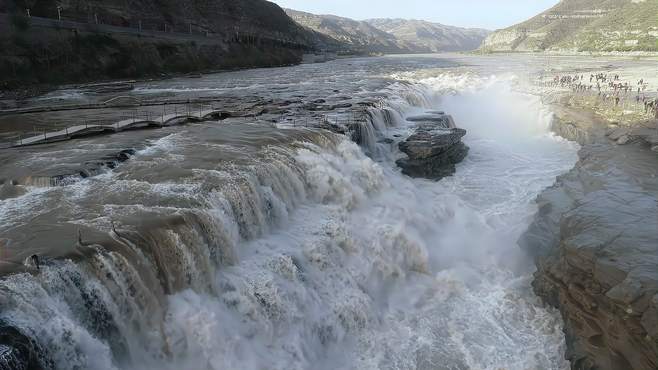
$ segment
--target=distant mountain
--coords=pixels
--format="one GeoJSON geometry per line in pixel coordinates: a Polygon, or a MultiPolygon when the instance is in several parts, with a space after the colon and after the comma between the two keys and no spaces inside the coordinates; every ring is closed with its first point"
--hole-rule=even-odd
{"type": "Polygon", "coordinates": [[[376,19],[364,21],[358,21],[332,15],[317,15],[309,13],[286,9],[287,14],[300,25],[329,37],[341,43],[350,51],[364,53],[422,53],[448,51],[464,51],[476,49],[489,32],[481,29],[468,29],[449,26],[422,21],[394,19],[376,19]]]}
{"type": "Polygon", "coordinates": [[[494,32],[482,43],[481,50],[487,52],[512,51],[601,51],[605,52],[620,51],[658,51],[658,0],[563,0],[554,7],[520,24],[494,32]]]}
{"type": "Polygon", "coordinates": [[[366,22],[379,29],[395,36],[398,41],[405,47],[414,50],[424,52],[461,51],[468,51],[477,49],[483,41],[491,32],[485,29],[469,28],[462,28],[419,20],[389,19],[373,19],[366,22]]]}
{"type": "Polygon", "coordinates": [[[401,48],[396,38],[392,35],[372,26],[366,22],[352,20],[352,19],[329,15],[318,15],[289,9],[285,9],[286,13],[297,23],[307,28],[330,37],[340,43],[346,48],[359,52],[380,53],[396,53],[411,52],[411,50],[401,48]]]}

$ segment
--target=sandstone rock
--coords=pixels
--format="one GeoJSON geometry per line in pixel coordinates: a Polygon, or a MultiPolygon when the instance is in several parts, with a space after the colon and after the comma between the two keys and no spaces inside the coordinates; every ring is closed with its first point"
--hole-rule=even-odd
{"type": "Polygon", "coordinates": [[[658,340],[658,293],[653,298],[650,306],[646,311],[643,316],[641,320],[642,325],[645,329],[649,335],[654,341],[658,340]]]}
{"type": "Polygon", "coordinates": [[[412,117],[408,121],[419,123],[414,133],[405,141],[399,144],[399,149],[409,157],[396,161],[398,166],[402,168],[402,172],[408,176],[425,178],[435,180],[454,174],[456,164],[462,161],[467,155],[469,148],[461,142],[462,137],[466,135],[466,130],[455,128],[451,116],[435,114],[412,117]]]}
{"type": "Polygon", "coordinates": [[[400,143],[400,150],[406,154],[411,158],[427,158],[436,156],[444,152],[450,147],[460,142],[462,137],[466,134],[466,130],[454,128],[456,129],[437,129],[429,131],[420,130],[411,136],[404,142],[400,143]]]}
{"type": "Polygon", "coordinates": [[[79,174],[82,178],[86,178],[90,177],[95,176],[103,172],[107,169],[112,169],[116,168],[119,164],[123,163],[130,159],[137,152],[133,149],[127,149],[116,153],[108,155],[96,161],[91,161],[84,164],[83,165],[79,172],[79,174]]]}
{"type": "Polygon", "coordinates": [[[631,129],[623,127],[612,130],[607,136],[608,136],[611,140],[616,141],[623,137],[623,136],[627,136],[631,134],[631,129]]]}
{"type": "Polygon", "coordinates": [[[627,135],[624,135],[622,136],[616,140],[617,144],[620,145],[625,145],[631,142],[631,137],[627,135]]]}
{"type": "Polygon", "coordinates": [[[535,257],[537,266],[532,288],[547,303],[559,309],[564,320],[567,343],[567,358],[571,361],[573,370],[655,370],[658,366],[658,216],[656,205],[658,198],[658,179],[651,176],[658,163],[658,159],[640,146],[615,146],[600,137],[594,144],[585,144],[580,153],[580,161],[573,170],[559,178],[557,183],[539,196],[539,213],[519,244],[535,257]],[[617,172],[611,172],[609,168],[619,168],[617,172]],[[632,157],[633,163],[629,166],[628,159],[632,157]]]}
{"type": "Polygon", "coordinates": [[[627,278],[620,284],[614,287],[607,292],[606,296],[616,303],[622,305],[629,305],[636,300],[642,295],[642,286],[640,282],[636,280],[627,278]]]}

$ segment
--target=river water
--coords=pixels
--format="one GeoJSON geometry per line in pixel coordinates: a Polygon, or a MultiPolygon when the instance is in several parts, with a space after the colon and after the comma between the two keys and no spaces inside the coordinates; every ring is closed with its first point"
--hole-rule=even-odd
{"type": "MultiPolygon", "coordinates": [[[[577,146],[550,134],[551,113],[538,97],[519,91],[518,67],[501,68],[433,56],[348,59],[325,64],[236,72],[139,84],[133,96],[186,97],[208,96],[269,108],[258,118],[242,118],[99,137],[3,152],[0,227],[8,271],[0,281],[0,322],[33,339],[41,366],[66,369],[567,369],[560,313],[543,307],[530,288],[534,265],[515,243],[536,212],[535,197],[577,162],[577,146]],[[465,140],[472,150],[455,175],[438,182],[407,178],[394,164],[403,155],[383,138],[400,141],[414,128],[404,117],[429,110],[444,110],[469,132],[465,140]],[[68,175],[56,184],[34,180],[62,174],[99,155],[129,148],[137,151],[128,161],[86,179],[68,175]],[[360,122],[361,146],[344,136],[311,127],[324,115],[337,123],[355,116],[356,106],[366,119],[360,122]],[[44,264],[37,274],[27,257],[37,252],[44,264]]],[[[83,92],[64,91],[68,99],[79,99],[83,92]]]]}

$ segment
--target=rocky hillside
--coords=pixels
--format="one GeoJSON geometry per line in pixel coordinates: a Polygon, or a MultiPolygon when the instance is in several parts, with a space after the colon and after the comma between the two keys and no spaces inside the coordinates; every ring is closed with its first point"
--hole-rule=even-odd
{"type": "Polygon", "coordinates": [[[482,43],[481,50],[488,52],[526,51],[600,51],[604,52],[623,51],[658,51],[658,0],[563,0],[554,7],[520,24],[494,32],[482,43]]]}
{"type": "Polygon", "coordinates": [[[395,36],[399,43],[405,47],[415,51],[426,52],[461,51],[468,51],[477,49],[485,38],[490,34],[490,31],[482,29],[473,29],[450,26],[419,20],[389,19],[373,19],[366,22],[382,30],[395,36]]]}
{"type": "Polygon", "coordinates": [[[140,77],[228,68],[286,65],[301,62],[303,53],[316,49],[317,45],[328,38],[303,28],[289,18],[279,6],[263,0],[8,0],[0,2],[0,56],[0,89],[11,89],[29,84],[81,82],[91,80],[140,77]],[[61,7],[61,21],[58,21],[57,6],[61,7]],[[26,17],[28,8],[32,18],[26,17]]]}
{"type": "Polygon", "coordinates": [[[476,49],[488,34],[487,30],[460,28],[422,21],[395,19],[376,19],[364,21],[360,21],[329,15],[318,15],[287,9],[288,15],[301,25],[345,44],[348,49],[354,52],[369,53],[423,53],[449,51],[466,51],[476,49]]]}
{"type": "Polygon", "coordinates": [[[54,18],[58,17],[57,6],[61,7],[62,20],[105,24],[119,26],[138,27],[141,22],[142,28],[180,32],[209,32],[215,34],[248,33],[268,32],[272,35],[290,38],[302,42],[309,36],[307,32],[291,21],[277,5],[264,0],[208,0],[202,1],[188,0],[31,0],[10,0],[8,6],[21,13],[30,8],[32,16],[54,18]]]}
{"type": "Polygon", "coordinates": [[[330,15],[319,15],[288,9],[286,9],[286,13],[297,23],[309,29],[328,36],[336,41],[349,51],[367,53],[397,53],[412,52],[412,50],[400,46],[396,37],[373,26],[366,22],[330,15]]]}

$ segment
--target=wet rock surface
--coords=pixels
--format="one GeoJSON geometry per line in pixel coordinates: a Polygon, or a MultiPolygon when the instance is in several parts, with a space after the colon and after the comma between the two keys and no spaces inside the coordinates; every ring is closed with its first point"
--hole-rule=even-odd
{"type": "Polygon", "coordinates": [[[538,269],[533,284],[535,292],[549,304],[560,309],[564,320],[568,347],[567,356],[574,369],[618,370],[622,369],[655,370],[658,365],[658,157],[640,141],[621,147],[609,141],[627,136],[628,131],[612,133],[598,133],[595,139],[590,136],[580,152],[580,161],[573,170],[558,179],[555,185],[538,197],[539,211],[533,223],[520,241],[521,246],[535,257],[538,269]]]}
{"type": "Polygon", "coordinates": [[[630,143],[637,142],[653,147],[658,145],[658,127],[655,128],[651,127],[639,127],[635,128],[625,127],[614,127],[606,132],[606,136],[612,141],[619,145],[625,145],[630,143]]]}
{"type": "Polygon", "coordinates": [[[38,359],[38,349],[32,340],[13,327],[0,320],[0,370],[39,370],[43,368],[38,359]]]}
{"type": "Polygon", "coordinates": [[[419,123],[416,130],[409,138],[399,144],[400,150],[408,156],[397,161],[397,165],[402,168],[402,172],[408,176],[436,180],[454,174],[456,170],[455,165],[463,160],[470,149],[460,140],[466,135],[466,131],[455,127],[452,117],[442,112],[431,112],[422,116],[409,117],[407,121],[419,123]]]}
{"type": "Polygon", "coordinates": [[[98,158],[88,159],[81,163],[76,163],[70,162],[42,172],[29,173],[29,175],[21,176],[9,179],[0,179],[0,200],[15,198],[22,195],[27,191],[21,186],[47,187],[68,185],[80,180],[100,175],[116,168],[130,159],[136,154],[136,150],[131,148],[117,151],[111,150],[98,158]]]}

